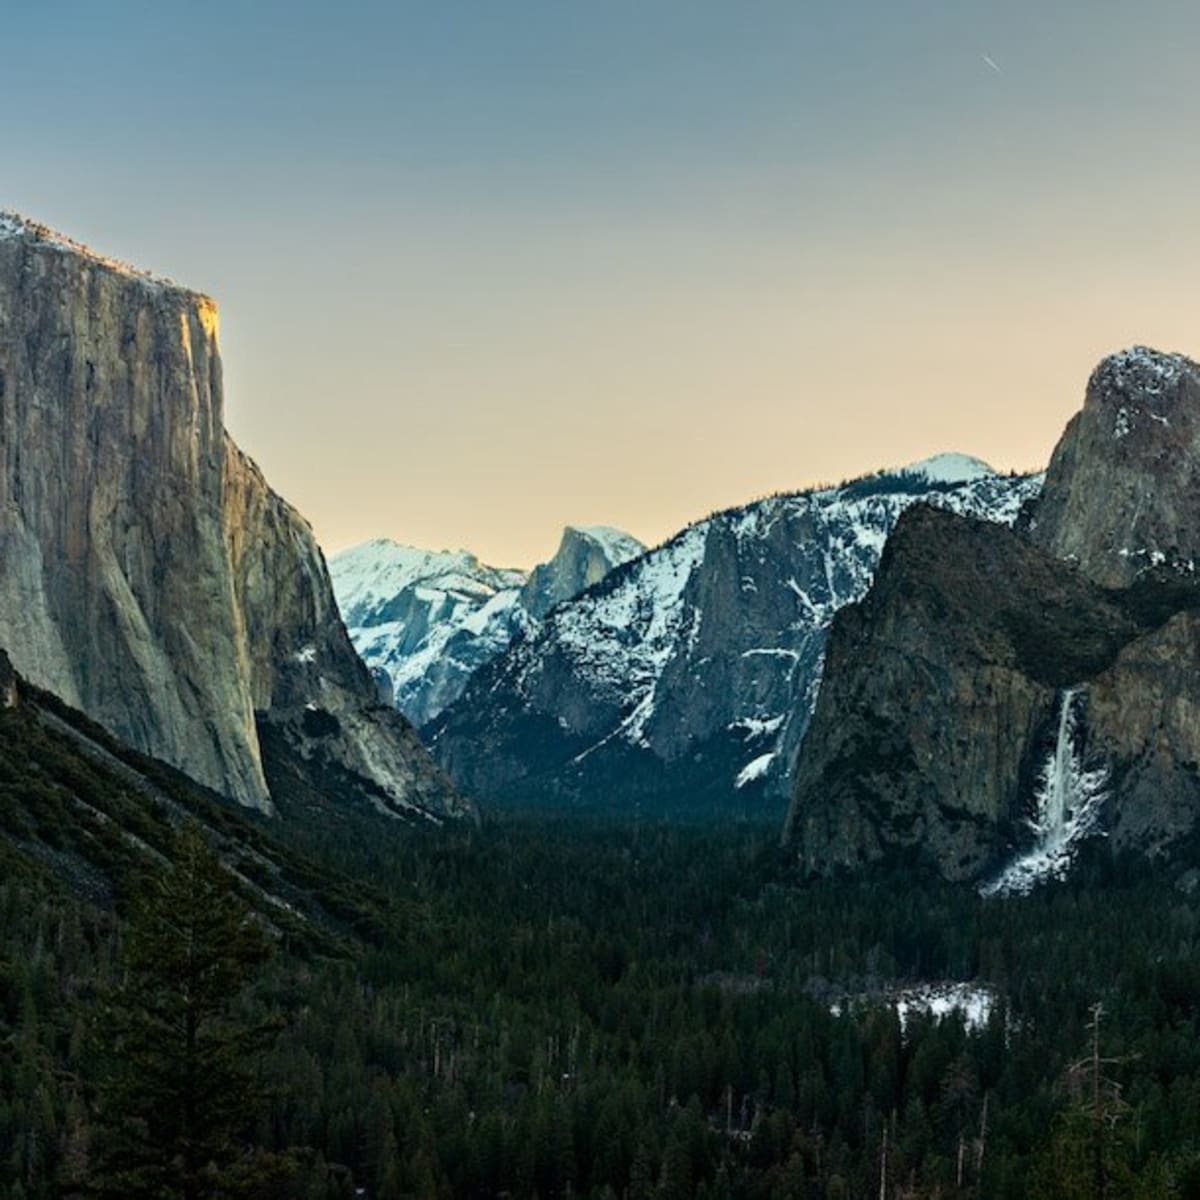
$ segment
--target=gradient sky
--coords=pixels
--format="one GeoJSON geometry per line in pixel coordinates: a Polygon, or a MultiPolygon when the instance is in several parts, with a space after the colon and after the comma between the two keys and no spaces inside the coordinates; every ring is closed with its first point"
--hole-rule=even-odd
{"type": "Polygon", "coordinates": [[[1199,355],[1200,5],[1162,0],[759,2],[752,0],[432,0],[425,4],[0,0],[0,201],[111,253],[214,294],[221,303],[228,425],[278,489],[306,513],[328,551],[380,534],[431,547],[467,545],[492,562],[528,564],[550,554],[563,523],[615,523],[652,543],[711,509],[956,448],[1009,468],[1043,465],[1100,355],[1138,340],[1199,355]]]}

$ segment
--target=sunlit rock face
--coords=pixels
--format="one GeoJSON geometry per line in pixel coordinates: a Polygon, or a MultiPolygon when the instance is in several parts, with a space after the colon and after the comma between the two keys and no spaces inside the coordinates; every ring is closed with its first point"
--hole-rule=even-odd
{"type": "Polygon", "coordinates": [[[820,699],[797,763],[785,838],[807,870],[824,873],[889,861],[979,883],[988,892],[1022,891],[1068,870],[1081,842],[1102,833],[1114,849],[1158,854],[1193,832],[1200,811],[1200,587],[1192,562],[1200,527],[1194,479],[1200,398],[1196,367],[1184,358],[1138,349],[1106,359],[1091,378],[1083,411],[1072,420],[1053,457],[1041,497],[1027,506],[1015,532],[920,507],[901,518],[869,594],[835,618],[820,699]]]}
{"type": "Polygon", "coordinates": [[[18,218],[0,217],[0,639],[20,674],[79,708],[134,746],[175,765],[200,782],[266,812],[272,810],[256,723],[265,719],[300,728],[299,712],[323,709],[339,719],[340,736],[322,743],[320,752],[361,775],[373,801],[405,812],[414,806],[452,812],[459,804],[397,715],[377,706],[375,686],[354,653],[338,615],[320,552],[305,521],[274,493],[225,433],[216,307],[209,298],[96,256],[68,240],[18,218]]]}

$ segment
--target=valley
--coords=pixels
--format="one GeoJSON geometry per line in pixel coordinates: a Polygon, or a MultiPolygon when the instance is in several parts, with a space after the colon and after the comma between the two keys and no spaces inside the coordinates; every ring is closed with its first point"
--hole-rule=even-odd
{"type": "Polygon", "coordinates": [[[1200,956],[1197,675],[1200,365],[1140,346],[1102,360],[1044,472],[1002,472],[959,452],[753,501],[700,518],[651,548],[609,525],[566,525],[553,556],[531,568],[492,568],[471,551],[426,551],[380,536],[326,559],[311,528],[227,434],[215,303],[122,265],[23,217],[0,218],[0,1004],[0,1188],[13,1197],[400,1199],[785,1200],[1188,1196],[1200,1189],[1200,956]]]}

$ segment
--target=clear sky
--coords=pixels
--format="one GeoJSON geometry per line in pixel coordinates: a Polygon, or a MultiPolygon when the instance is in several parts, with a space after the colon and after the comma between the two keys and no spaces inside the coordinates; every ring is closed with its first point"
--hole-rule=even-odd
{"type": "Polygon", "coordinates": [[[278,488],[310,518],[328,551],[378,534],[433,547],[468,545],[492,562],[527,564],[549,555],[563,523],[615,523],[652,542],[711,509],[955,448],[1008,468],[1043,465],[1100,355],[1138,340],[1199,355],[1200,4],[1162,0],[828,0],[431,0],[427,3],[0,0],[0,202],[220,300],[229,427],[278,488]]]}

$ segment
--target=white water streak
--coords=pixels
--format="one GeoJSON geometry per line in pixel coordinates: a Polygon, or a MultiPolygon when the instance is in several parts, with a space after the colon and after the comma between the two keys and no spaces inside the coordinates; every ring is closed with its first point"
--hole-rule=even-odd
{"type": "Polygon", "coordinates": [[[1095,831],[1106,794],[1107,768],[1086,769],[1078,745],[1079,706],[1080,688],[1065,689],[1061,696],[1055,744],[1040,773],[1035,798],[1035,816],[1028,822],[1035,837],[1035,846],[1014,860],[996,879],[980,888],[984,896],[1026,894],[1043,880],[1064,878],[1073,861],[1078,843],[1095,831]]]}

